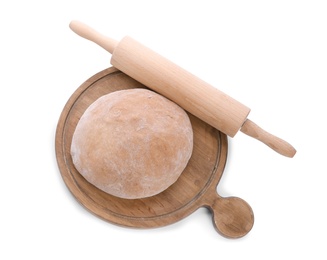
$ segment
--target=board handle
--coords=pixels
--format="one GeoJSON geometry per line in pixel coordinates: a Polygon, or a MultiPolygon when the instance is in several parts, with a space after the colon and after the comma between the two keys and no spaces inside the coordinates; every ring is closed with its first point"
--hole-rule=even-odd
{"type": "Polygon", "coordinates": [[[237,197],[229,197],[225,198],[221,197],[216,193],[214,197],[208,207],[213,214],[213,222],[216,230],[222,235],[228,238],[239,238],[244,236],[252,229],[254,222],[254,217],[253,212],[251,208],[248,203],[241,199],[237,197]]]}
{"type": "Polygon", "coordinates": [[[108,51],[108,52],[112,54],[118,43],[119,42],[115,40],[105,36],[101,34],[92,28],[85,24],[81,22],[74,20],[69,25],[72,31],[73,31],[80,36],[97,44],[101,47],[108,51]]]}
{"type": "Polygon", "coordinates": [[[262,142],[280,154],[292,158],[296,153],[296,151],[294,147],[287,142],[267,132],[261,128],[253,122],[251,120],[247,119],[244,123],[240,130],[244,133],[262,142]]]}

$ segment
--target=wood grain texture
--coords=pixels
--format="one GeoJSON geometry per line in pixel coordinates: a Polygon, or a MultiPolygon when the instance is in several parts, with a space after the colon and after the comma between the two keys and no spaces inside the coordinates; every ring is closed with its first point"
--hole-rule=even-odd
{"type": "Polygon", "coordinates": [[[135,88],[145,88],[143,85],[120,71],[112,67],[96,74],[81,85],[72,95],[65,106],[59,119],[56,134],[56,156],[60,172],[66,185],[78,202],[95,215],[109,222],[122,226],[140,228],[151,228],[169,225],[182,219],[201,207],[208,207],[213,214],[213,222],[217,231],[225,237],[236,238],[244,236],[251,230],[254,220],[252,211],[249,205],[241,199],[233,197],[223,198],[217,194],[216,188],[223,173],[227,158],[227,136],[191,114],[189,114],[194,134],[194,146],[192,156],[186,168],[178,180],[166,190],[152,197],[132,200],[119,198],[108,194],[98,189],[86,181],[74,167],[70,153],[70,148],[74,130],[80,118],[88,106],[101,96],[117,90],[135,88]]]}
{"type": "Polygon", "coordinates": [[[232,137],[237,133],[249,114],[250,109],[236,100],[177,65],[131,38],[126,36],[119,42],[114,51],[110,62],[112,65],[143,84],[175,102],[187,111],[224,133],[232,137]]]}

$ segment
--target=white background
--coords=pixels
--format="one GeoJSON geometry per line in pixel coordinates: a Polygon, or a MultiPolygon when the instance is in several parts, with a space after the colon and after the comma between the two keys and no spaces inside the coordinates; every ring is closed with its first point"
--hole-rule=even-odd
{"type": "Polygon", "coordinates": [[[0,74],[1,82],[0,123],[1,180],[0,185],[0,259],[190,259],[242,259],[326,259],[327,208],[326,167],[327,126],[326,122],[327,50],[327,2],[323,0],[227,1],[127,1],[121,0],[109,1],[0,1],[0,74]],[[119,227],[98,219],[77,203],[64,184],[57,166],[54,147],[56,124],[66,102],[75,89],[92,75],[110,66],[110,55],[96,45],[81,38],[70,31],[68,24],[73,19],[81,20],[107,35],[119,40],[126,35],[130,35],[253,109],[248,117],[264,128],[290,142],[298,151],[293,159],[280,156],[262,144],[240,133],[230,140],[227,167],[217,190],[222,196],[240,196],[252,206],[255,216],[255,223],[251,232],[243,238],[234,240],[223,238],[214,230],[208,210],[200,209],[182,221],[166,227],[148,230],[138,230],[119,227]]]}

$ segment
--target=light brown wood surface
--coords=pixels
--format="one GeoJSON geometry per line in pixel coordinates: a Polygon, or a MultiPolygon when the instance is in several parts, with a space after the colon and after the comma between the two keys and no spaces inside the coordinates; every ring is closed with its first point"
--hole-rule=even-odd
{"type": "Polygon", "coordinates": [[[295,155],[296,151],[288,142],[269,133],[261,128],[253,122],[251,120],[247,119],[242,126],[243,127],[239,130],[242,132],[260,141],[261,141],[272,149],[276,151],[281,154],[283,154],[289,157],[293,157],[295,155]]]}
{"type": "Polygon", "coordinates": [[[248,116],[250,109],[244,105],[222,92],[160,55],[141,44],[135,40],[127,36],[120,41],[113,52],[111,60],[112,65],[138,81],[177,103],[187,111],[224,133],[232,137],[237,133],[248,116]]]}
{"type": "MultiPolygon", "coordinates": [[[[195,76],[157,53],[146,47],[130,37],[125,37],[119,42],[102,35],[86,25],[77,21],[70,22],[70,28],[79,35],[98,44],[112,54],[111,63],[112,65],[151,89],[170,99],[192,114],[224,133],[232,137],[241,129],[247,118],[250,111],[248,107],[195,76]]],[[[293,157],[296,151],[288,142],[280,142],[281,139],[272,135],[268,135],[260,128],[256,127],[255,132],[261,137],[256,139],[264,143],[277,152],[288,157],[293,157]]],[[[251,124],[247,124],[246,131],[241,131],[246,134],[253,132],[250,128],[255,125],[251,124]]]]}
{"type": "Polygon", "coordinates": [[[64,181],[68,188],[77,200],[88,210],[100,218],[115,224],[128,227],[143,228],[153,228],[168,225],[181,220],[199,208],[206,207],[212,212],[214,226],[219,233],[226,237],[237,238],[246,235],[252,228],[254,221],[253,213],[251,208],[244,200],[234,197],[223,198],[219,195],[216,188],[223,173],[227,157],[227,136],[221,132],[189,113],[194,133],[194,147],[192,156],[186,168],[178,180],[166,190],[153,197],[132,200],[119,198],[105,193],[89,183],[80,175],[73,165],[70,150],[73,133],[79,119],[88,106],[101,96],[117,90],[133,88],[144,88],[145,86],[113,67],[96,74],[81,85],[72,95],[65,106],[59,120],[56,133],[56,155],[59,168],[64,181]]]}

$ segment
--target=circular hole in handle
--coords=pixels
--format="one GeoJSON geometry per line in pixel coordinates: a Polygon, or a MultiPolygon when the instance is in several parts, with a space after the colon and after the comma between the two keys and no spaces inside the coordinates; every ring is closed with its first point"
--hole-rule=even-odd
{"type": "Polygon", "coordinates": [[[241,199],[236,197],[231,197],[223,198],[216,194],[216,197],[210,207],[212,211],[213,215],[213,219],[214,225],[218,232],[224,236],[230,238],[238,238],[242,237],[248,233],[252,229],[254,222],[254,215],[252,210],[248,203],[241,199]]]}

